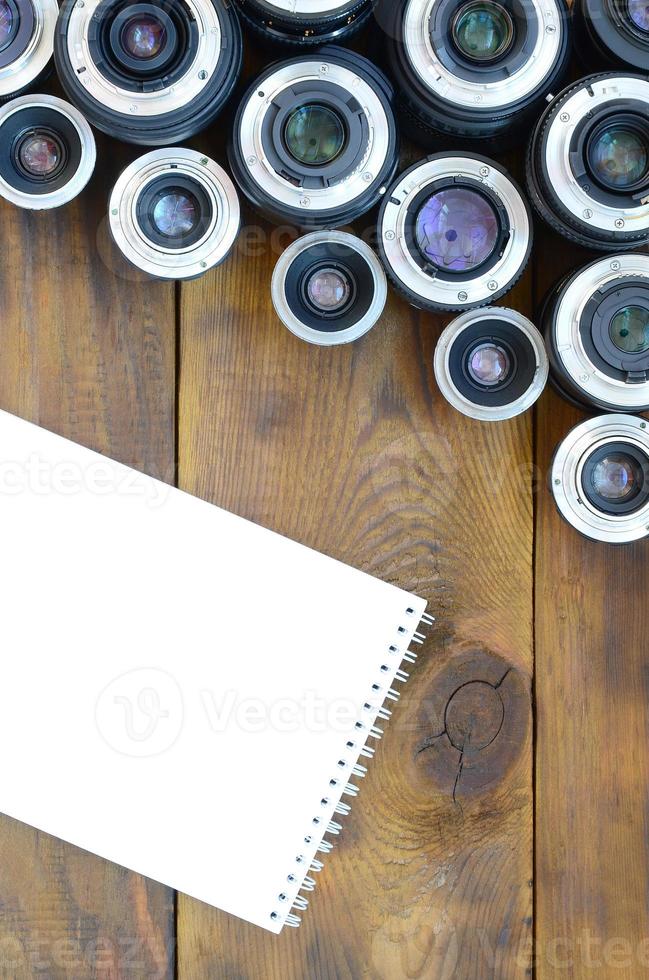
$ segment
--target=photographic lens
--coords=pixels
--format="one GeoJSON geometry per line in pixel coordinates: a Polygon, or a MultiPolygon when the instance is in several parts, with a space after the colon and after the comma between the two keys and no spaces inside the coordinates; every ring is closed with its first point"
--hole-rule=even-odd
{"type": "Polygon", "coordinates": [[[569,275],[550,291],[544,303],[542,319],[550,356],[553,382],[564,397],[582,407],[619,412],[639,412],[649,410],[649,255],[629,253],[618,256],[612,263],[609,259],[600,259],[569,275]]]}
{"type": "Polygon", "coordinates": [[[378,221],[379,248],[386,269],[395,286],[413,305],[430,310],[461,310],[483,305],[505,294],[522,274],[531,250],[532,231],[529,209],[519,188],[499,164],[478,155],[436,154],[412,167],[398,178],[385,195],[378,221]]]}
{"type": "Polygon", "coordinates": [[[221,112],[237,81],[241,67],[242,41],[238,19],[227,0],[144,0],[103,0],[98,5],[64,0],[57,29],[54,51],[58,74],[68,96],[97,128],[119,139],[136,144],[169,146],[202,131],[221,112]]]}
{"type": "Polygon", "coordinates": [[[633,24],[643,32],[649,33],[649,3],[645,0],[628,0],[627,4],[629,17],[633,24]]]}
{"type": "Polygon", "coordinates": [[[86,185],[93,172],[96,159],[96,148],[91,128],[83,117],[73,106],[55,97],[43,95],[19,97],[0,107],[0,195],[17,206],[34,210],[50,209],[63,205],[77,196],[86,185]]]}
{"type": "Polygon", "coordinates": [[[128,54],[140,59],[149,59],[159,54],[166,40],[166,30],[160,20],[152,16],[132,17],[123,28],[122,43],[128,54]]]}
{"type": "Polygon", "coordinates": [[[575,47],[578,55],[587,71],[595,69],[628,69],[645,72],[649,72],[649,46],[648,42],[649,22],[649,6],[646,0],[576,0],[574,7],[575,47]]]}
{"type": "Polygon", "coordinates": [[[242,20],[252,36],[257,38],[265,46],[272,45],[310,48],[349,40],[355,34],[369,21],[372,11],[372,0],[235,0],[242,20]]]}
{"type": "Polygon", "coordinates": [[[331,163],[343,150],[345,138],[345,129],[341,117],[332,109],[324,105],[312,104],[297,108],[289,117],[286,124],[285,140],[290,153],[297,162],[311,166],[320,166],[331,163]]]}
{"type": "Polygon", "coordinates": [[[563,517],[583,535],[595,540],[612,543],[628,543],[649,536],[649,433],[644,420],[635,416],[614,414],[601,416],[587,421],[576,427],[558,448],[552,466],[551,485],[556,504],[563,517]]]}
{"type": "Polygon", "coordinates": [[[341,48],[330,47],[320,51],[317,58],[296,58],[273,65],[257,78],[240,103],[228,152],[233,176],[253,206],[273,222],[294,224],[303,228],[333,228],[354,221],[379,202],[398,166],[398,134],[392,110],[392,90],[384,74],[365,58],[341,48]]]}
{"type": "Polygon", "coordinates": [[[122,173],[111,194],[109,209],[111,233],[116,244],[130,263],[155,278],[184,280],[196,278],[226,259],[234,244],[240,227],[240,211],[238,197],[232,181],[220,166],[196,151],[184,148],[155,150],[139,158],[122,173]]]}
{"type": "Polygon", "coordinates": [[[649,79],[635,75],[607,74],[588,77],[563,91],[548,107],[539,121],[532,136],[527,173],[528,190],[536,211],[560,234],[588,248],[612,252],[649,243],[649,79]]]}
{"type": "Polygon", "coordinates": [[[497,245],[499,228],[497,212],[491,202],[479,192],[467,187],[457,187],[438,191],[430,196],[421,208],[416,218],[415,229],[416,241],[422,253],[428,260],[441,269],[458,272],[472,270],[481,265],[492,255],[497,245]]]}
{"type": "Polygon", "coordinates": [[[440,150],[440,136],[449,147],[463,141],[497,152],[524,139],[529,126],[536,118],[549,92],[556,91],[567,69],[569,60],[569,14],[565,0],[551,0],[547,3],[524,3],[516,0],[379,0],[375,13],[387,37],[389,66],[393,77],[404,133],[429,150],[440,150]]]}
{"type": "Polygon", "coordinates": [[[274,270],[272,282],[272,297],[275,309],[282,322],[296,336],[310,343],[322,346],[340,345],[356,340],[373,328],[383,311],[387,297],[387,281],[379,260],[367,244],[350,234],[332,231],[318,231],[298,239],[281,256],[274,270]]]}
{"type": "Polygon", "coordinates": [[[442,333],[435,352],[434,363],[435,376],[441,393],[452,406],[463,414],[480,421],[500,421],[514,417],[527,410],[538,398],[544,389],[548,378],[549,365],[542,336],[533,324],[521,314],[508,308],[488,307],[463,313],[449,324],[442,333]]]}
{"type": "Polygon", "coordinates": [[[470,0],[470,2],[461,6],[455,15],[452,30],[453,39],[459,51],[468,58],[481,63],[490,62],[501,57],[511,46],[514,36],[514,28],[512,18],[506,9],[499,4],[485,0],[470,0]]]}
{"type": "Polygon", "coordinates": [[[588,142],[587,153],[591,169],[596,179],[606,187],[626,189],[633,186],[647,175],[647,166],[649,155],[649,148],[641,133],[623,126],[613,126],[598,133],[588,142]]]}
{"type": "Polygon", "coordinates": [[[32,89],[45,80],[51,70],[55,28],[59,10],[57,0],[0,0],[0,103],[12,98],[27,90],[32,89]]]}

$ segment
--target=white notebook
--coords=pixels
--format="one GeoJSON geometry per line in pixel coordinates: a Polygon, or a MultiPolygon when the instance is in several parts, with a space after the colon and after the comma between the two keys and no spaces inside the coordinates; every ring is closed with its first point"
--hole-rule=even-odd
{"type": "Polygon", "coordinates": [[[0,688],[0,738],[3,748],[0,811],[274,932],[298,923],[323,858],[342,826],[387,708],[406,675],[401,669],[422,619],[429,624],[424,601],[10,415],[0,412],[0,485],[2,633],[0,688]]]}

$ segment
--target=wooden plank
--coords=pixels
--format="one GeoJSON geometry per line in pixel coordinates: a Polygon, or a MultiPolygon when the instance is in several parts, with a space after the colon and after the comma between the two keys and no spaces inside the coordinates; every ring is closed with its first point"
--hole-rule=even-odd
{"type": "MultiPolygon", "coordinates": [[[[531,958],[532,786],[530,683],[532,664],[532,436],[530,416],[493,427],[474,423],[453,412],[440,397],[433,380],[432,355],[442,321],[408,307],[393,295],[381,325],[354,346],[323,351],[293,338],[274,317],[269,298],[270,275],[278,253],[276,233],[247,214],[249,225],[233,258],[203,280],[182,286],[179,412],[179,484],[183,488],[427,598],[440,621],[405,690],[343,832],[323,871],[299,932],[286,929],[279,939],[181,895],[178,920],[179,980],[243,977],[352,978],[524,976],[531,958]]],[[[255,865],[273,843],[259,838],[242,857],[242,871],[255,888],[255,865]]],[[[508,300],[526,311],[529,307],[530,283],[526,278],[508,300]]],[[[263,622],[250,624],[263,641],[263,622]]]]}
{"type": "MultiPolygon", "coordinates": [[[[539,488],[536,527],[536,694],[537,716],[536,813],[537,974],[540,978],[610,976],[635,980],[649,971],[649,848],[647,796],[649,781],[649,709],[648,705],[649,649],[649,562],[646,542],[620,548],[587,541],[561,520],[544,482],[557,444],[585,415],[548,391],[537,417],[537,457],[539,488]]],[[[590,256],[544,232],[542,245],[544,260],[537,273],[538,297],[566,271],[589,261],[590,256]]]]}
{"type": "MultiPolygon", "coordinates": [[[[0,359],[0,407],[162,478],[173,481],[175,444],[174,435],[175,319],[174,286],[146,283],[122,267],[109,252],[104,218],[108,188],[119,171],[137,152],[111,146],[101,139],[98,150],[102,168],[81,198],[59,211],[33,215],[0,203],[3,245],[0,279],[2,303],[2,355],[0,359]]],[[[0,977],[13,980],[78,978],[108,980],[129,976],[172,978],[174,969],[174,892],[4,817],[0,821],[0,977]]]]}

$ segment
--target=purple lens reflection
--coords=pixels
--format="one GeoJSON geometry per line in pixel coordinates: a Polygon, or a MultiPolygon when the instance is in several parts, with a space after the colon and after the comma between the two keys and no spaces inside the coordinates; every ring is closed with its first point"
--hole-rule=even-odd
{"type": "Polygon", "coordinates": [[[146,60],[154,57],[159,54],[166,39],[166,32],[162,23],[153,16],[143,16],[139,18],[134,18],[129,21],[124,29],[122,42],[128,54],[136,58],[146,60]]]}
{"type": "Polygon", "coordinates": [[[0,0],[0,49],[6,44],[12,33],[14,21],[12,10],[7,0],[0,0]]]}
{"type": "Polygon", "coordinates": [[[499,233],[499,222],[494,208],[483,194],[466,187],[456,187],[438,191],[427,200],[417,215],[415,233],[418,247],[426,258],[441,269],[452,272],[462,272],[472,270],[487,260],[496,247],[499,233]]]}
{"type": "Polygon", "coordinates": [[[640,30],[649,33],[649,4],[648,0],[627,0],[628,13],[631,20],[640,30]]]}

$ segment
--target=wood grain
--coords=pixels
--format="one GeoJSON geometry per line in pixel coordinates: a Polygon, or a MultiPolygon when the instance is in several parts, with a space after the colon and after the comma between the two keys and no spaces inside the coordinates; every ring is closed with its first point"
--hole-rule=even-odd
{"type": "MultiPolygon", "coordinates": [[[[173,285],[147,284],[119,265],[107,246],[105,218],[107,188],[132,153],[101,141],[99,147],[102,169],[89,190],[70,206],[55,212],[33,214],[0,203],[3,243],[0,282],[2,301],[2,355],[0,359],[0,407],[164,479],[174,480],[174,424],[175,324],[173,285]]],[[[3,980],[60,979],[116,980],[129,977],[171,978],[174,970],[174,899],[171,891],[7,818],[0,818],[0,976],[3,980]]]]}
{"type": "MultiPolygon", "coordinates": [[[[537,975],[542,979],[557,977],[617,977],[634,980],[649,973],[649,816],[647,789],[649,782],[649,604],[649,572],[647,541],[619,548],[587,541],[561,520],[544,483],[556,444],[586,416],[548,391],[537,413],[537,458],[540,476],[536,526],[536,703],[537,707],[536,824],[537,975]]],[[[586,263],[591,256],[564,244],[549,232],[543,232],[543,262],[537,266],[537,296],[568,270],[586,263]]]]}
{"type": "MultiPolygon", "coordinates": [[[[532,816],[530,686],[532,659],[532,434],[530,417],[491,427],[469,421],[446,406],[433,381],[432,356],[442,321],[408,307],[394,296],[380,325],[352,347],[322,350],[299,341],[281,326],[270,307],[269,282],[278,251],[272,229],[248,215],[256,230],[245,235],[234,257],[209,277],[182,287],[178,450],[180,487],[427,598],[440,621],[403,695],[335,849],[327,860],[300,931],[286,929],[279,939],[189,899],[179,897],[179,980],[268,977],[304,978],[430,978],[525,975],[531,956],[532,816]],[[445,729],[445,708],[451,703],[451,724],[445,729]]],[[[510,301],[528,309],[530,281],[524,279],[510,301]]],[[[254,881],[255,852],[250,852],[249,873],[254,881]]]]}

